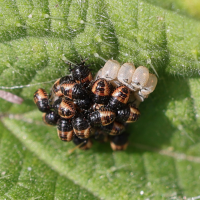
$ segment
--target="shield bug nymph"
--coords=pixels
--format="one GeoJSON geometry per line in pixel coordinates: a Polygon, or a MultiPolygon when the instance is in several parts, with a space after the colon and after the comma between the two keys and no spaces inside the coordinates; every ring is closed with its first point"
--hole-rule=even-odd
{"type": "Polygon", "coordinates": [[[39,88],[34,94],[34,102],[37,106],[40,111],[42,112],[46,112],[50,110],[50,108],[48,100],[48,96],[45,90],[41,88],[39,88]]]}
{"type": "Polygon", "coordinates": [[[64,119],[62,118],[58,120],[57,125],[57,129],[58,137],[63,141],[64,141],[68,142],[72,140],[74,135],[73,127],[71,121],[71,119],[64,119]]]}

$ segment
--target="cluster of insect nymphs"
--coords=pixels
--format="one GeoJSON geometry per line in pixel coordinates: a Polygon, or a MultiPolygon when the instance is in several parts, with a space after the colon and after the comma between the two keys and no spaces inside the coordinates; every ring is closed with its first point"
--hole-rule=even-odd
{"type": "Polygon", "coordinates": [[[114,60],[108,60],[105,64],[103,68],[101,68],[93,79],[90,70],[82,59],[82,62],[73,66],[70,65],[71,74],[60,78],[53,85],[49,95],[48,95],[44,89],[40,88],[34,93],[34,101],[40,111],[44,112],[43,117],[44,122],[49,125],[57,125],[57,130],[58,136],[61,140],[66,142],[73,141],[75,145],[81,149],[89,149],[92,145],[92,138],[101,142],[110,141],[111,148],[114,150],[125,150],[128,145],[128,133],[125,132],[125,124],[137,121],[140,115],[140,111],[138,109],[139,103],[143,101],[155,89],[158,80],[154,74],[150,74],[148,68],[141,66],[137,68],[131,63],[126,63],[121,66],[120,63],[114,60]]]}

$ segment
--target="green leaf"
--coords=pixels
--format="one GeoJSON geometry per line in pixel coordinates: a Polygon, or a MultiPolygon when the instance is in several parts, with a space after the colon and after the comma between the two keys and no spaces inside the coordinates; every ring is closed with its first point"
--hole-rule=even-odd
{"type": "Polygon", "coordinates": [[[199,13],[200,7],[200,2],[197,0],[187,1],[189,0],[169,0],[165,1],[153,0],[144,0],[144,1],[152,4],[155,5],[159,6],[166,9],[171,10],[177,13],[188,16],[193,18],[200,19],[200,11],[199,13]]]}
{"type": "Polygon", "coordinates": [[[0,195],[2,199],[127,199],[182,199],[191,198],[199,195],[200,175],[200,126],[200,109],[199,73],[200,45],[199,40],[200,22],[184,16],[163,8],[163,5],[150,1],[118,1],[114,0],[100,1],[56,1],[52,0],[32,1],[9,1],[0,2],[1,13],[0,18],[0,88],[18,95],[24,98],[24,103],[20,105],[14,105],[1,99],[0,148],[0,195]],[[128,127],[130,134],[130,143],[128,149],[123,152],[112,152],[109,144],[94,143],[92,149],[87,151],[78,150],[69,155],[68,151],[75,146],[71,143],[64,143],[58,139],[55,128],[49,127],[43,124],[41,118],[42,114],[37,110],[33,102],[33,94],[37,88],[41,87],[49,91],[57,78],[69,73],[67,62],[80,62],[80,55],[88,60],[94,73],[104,64],[104,60],[111,58],[115,59],[122,63],[127,62],[134,62],[136,66],[143,65],[148,67],[152,73],[157,72],[159,76],[157,88],[144,103],[140,104],[141,117],[138,122],[128,127]]]}

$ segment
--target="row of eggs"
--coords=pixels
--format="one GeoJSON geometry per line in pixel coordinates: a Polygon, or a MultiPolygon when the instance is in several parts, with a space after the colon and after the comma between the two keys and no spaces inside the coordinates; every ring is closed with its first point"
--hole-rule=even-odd
{"type": "Polygon", "coordinates": [[[95,77],[95,80],[99,78],[103,78],[111,82],[114,86],[118,86],[122,84],[126,85],[133,93],[134,97],[140,102],[143,102],[145,98],[148,98],[149,94],[153,92],[155,90],[157,83],[157,78],[154,74],[150,73],[149,72],[148,68],[144,67],[145,66],[140,66],[136,69],[133,63],[125,63],[121,66],[119,62],[115,60],[108,60],[105,64],[103,68],[100,69],[95,77]]]}

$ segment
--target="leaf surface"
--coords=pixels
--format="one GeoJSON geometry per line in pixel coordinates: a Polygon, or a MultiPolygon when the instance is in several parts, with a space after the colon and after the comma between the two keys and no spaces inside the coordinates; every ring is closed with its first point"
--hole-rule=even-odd
{"type": "Polygon", "coordinates": [[[174,198],[179,199],[198,196],[200,188],[200,142],[199,132],[200,112],[199,71],[200,47],[199,38],[200,22],[149,3],[145,1],[118,1],[114,0],[98,1],[93,0],[85,1],[58,1],[48,0],[34,1],[5,1],[0,3],[1,11],[0,20],[1,24],[0,33],[0,88],[18,95],[24,98],[24,103],[20,105],[14,105],[1,99],[0,150],[0,196],[4,199],[125,199],[163,199],[174,198]],[[128,127],[130,134],[130,143],[126,152],[112,152],[108,144],[94,143],[92,149],[85,152],[78,150],[71,154],[67,152],[75,146],[70,143],[64,143],[58,139],[55,128],[45,126],[41,120],[41,114],[36,108],[32,100],[34,91],[40,87],[44,88],[49,91],[56,79],[69,73],[67,62],[80,62],[79,54],[84,58],[89,57],[88,61],[94,74],[104,63],[103,59],[113,58],[121,63],[128,62],[134,62],[136,66],[144,65],[148,67],[152,73],[159,74],[158,85],[155,91],[140,107],[142,115],[138,122],[128,127]]]}

